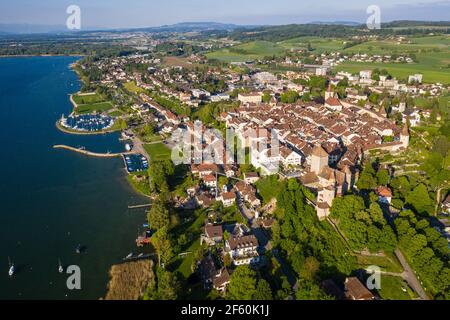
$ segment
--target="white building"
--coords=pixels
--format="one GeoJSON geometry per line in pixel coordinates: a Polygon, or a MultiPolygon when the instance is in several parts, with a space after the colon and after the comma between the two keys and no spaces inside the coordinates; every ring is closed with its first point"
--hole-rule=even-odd
{"type": "Polygon", "coordinates": [[[257,251],[258,243],[257,238],[253,235],[249,235],[245,236],[233,237],[225,241],[225,252],[230,255],[234,265],[240,265],[255,264],[260,261],[260,257],[257,251]]]}

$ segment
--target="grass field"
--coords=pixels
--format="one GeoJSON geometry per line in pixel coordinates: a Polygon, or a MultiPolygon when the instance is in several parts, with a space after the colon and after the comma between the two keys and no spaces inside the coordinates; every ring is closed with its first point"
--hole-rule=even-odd
{"type": "Polygon", "coordinates": [[[392,255],[387,254],[386,256],[374,256],[358,255],[357,258],[358,265],[362,268],[367,268],[368,266],[375,265],[381,268],[382,271],[390,272],[399,273],[403,272],[403,270],[396,258],[392,255]]]}
{"type": "Polygon", "coordinates": [[[233,48],[227,48],[212,52],[207,54],[208,59],[214,59],[219,60],[225,62],[244,62],[250,60],[261,59],[266,56],[276,56],[281,54],[285,51],[284,47],[279,45],[272,42],[264,41],[255,41],[246,43],[232,47],[233,48]]]}
{"type": "Polygon", "coordinates": [[[299,37],[276,43],[265,41],[257,41],[246,43],[212,52],[207,54],[208,59],[216,59],[225,62],[241,62],[263,58],[265,56],[280,55],[287,50],[296,49],[306,49],[309,42],[315,54],[325,52],[341,52],[345,54],[364,53],[372,55],[415,54],[417,62],[408,64],[396,63],[364,63],[348,61],[336,67],[336,71],[344,71],[356,73],[364,69],[387,69],[392,75],[400,80],[405,80],[410,75],[421,72],[424,76],[423,81],[429,83],[433,82],[450,83],[450,37],[446,35],[414,37],[403,43],[399,44],[395,40],[370,41],[344,49],[347,39],[311,37],[299,37]]]}
{"type": "Polygon", "coordinates": [[[363,43],[343,50],[344,53],[361,53],[385,55],[400,54],[415,54],[417,62],[408,64],[392,63],[376,63],[346,62],[336,67],[336,71],[345,71],[355,73],[363,69],[387,69],[391,74],[399,79],[406,79],[410,74],[422,73],[424,76],[423,82],[440,82],[446,84],[450,83],[450,36],[428,36],[430,37],[410,38],[410,43],[406,43],[398,44],[393,41],[372,41],[363,43]]]}
{"type": "Polygon", "coordinates": [[[106,101],[102,95],[95,93],[91,94],[85,94],[87,95],[79,94],[73,95],[72,98],[77,106],[74,110],[76,114],[83,114],[96,112],[100,113],[105,112],[113,108],[111,102],[106,101]]]}
{"type": "Polygon", "coordinates": [[[81,94],[73,95],[72,97],[74,101],[77,105],[88,104],[92,104],[102,102],[106,100],[100,95],[96,93],[92,93],[94,94],[79,95],[81,94]]]}
{"type": "Polygon", "coordinates": [[[160,161],[169,160],[171,157],[171,150],[165,145],[161,142],[162,143],[149,144],[145,144],[144,147],[145,149],[149,155],[152,161],[160,161]]]}
{"type": "Polygon", "coordinates": [[[135,82],[133,81],[125,83],[124,82],[124,87],[129,91],[137,94],[145,92],[145,90],[137,86],[135,82]]]}
{"type": "Polygon", "coordinates": [[[283,41],[277,44],[288,50],[292,49],[297,50],[303,50],[308,48],[308,43],[310,43],[312,48],[313,48],[315,53],[321,53],[325,51],[342,51],[345,44],[345,40],[341,39],[327,38],[313,37],[310,36],[306,37],[299,37],[283,41]]]}
{"type": "Polygon", "coordinates": [[[410,300],[416,296],[410,287],[407,284],[403,279],[399,277],[382,275],[381,278],[381,289],[378,290],[378,294],[380,295],[382,299],[389,300],[410,300]]]}
{"type": "Polygon", "coordinates": [[[77,114],[83,114],[96,112],[99,113],[107,111],[113,108],[113,105],[109,102],[102,102],[98,103],[86,104],[78,105],[76,109],[77,110],[75,110],[77,114]]]}

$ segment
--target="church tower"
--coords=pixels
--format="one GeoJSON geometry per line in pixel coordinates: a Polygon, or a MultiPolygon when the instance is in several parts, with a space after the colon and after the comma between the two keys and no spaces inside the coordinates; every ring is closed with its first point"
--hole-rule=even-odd
{"type": "Polygon", "coordinates": [[[318,174],[321,172],[324,167],[328,166],[329,157],[328,153],[324,150],[322,146],[318,144],[313,148],[311,156],[311,172],[318,174]]]}
{"type": "Polygon", "coordinates": [[[330,98],[331,98],[335,97],[335,93],[334,92],[331,88],[331,86],[330,84],[325,92],[325,101],[329,99],[330,98]]]}
{"type": "Polygon", "coordinates": [[[400,141],[405,149],[409,146],[410,135],[409,134],[408,126],[409,125],[405,124],[400,134],[400,141]]]}

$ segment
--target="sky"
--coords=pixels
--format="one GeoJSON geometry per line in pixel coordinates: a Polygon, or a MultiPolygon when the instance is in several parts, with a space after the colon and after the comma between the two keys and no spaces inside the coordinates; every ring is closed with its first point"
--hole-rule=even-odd
{"type": "Polygon", "coordinates": [[[365,22],[369,14],[365,13],[368,6],[374,4],[379,6],[381,10],[381,22],[396,20],[449,20],[450,14],[450,0],[0,0],[0,24],[65,25],[68,15],[65,11],[69,5],[78,5],[81,10],[82,29],[103,28],[114,28],[147,27],[184,22],[210,21],[243,25],[270,25],[296,23],[305,23],[315,21],[348,21],[365,22]]]}

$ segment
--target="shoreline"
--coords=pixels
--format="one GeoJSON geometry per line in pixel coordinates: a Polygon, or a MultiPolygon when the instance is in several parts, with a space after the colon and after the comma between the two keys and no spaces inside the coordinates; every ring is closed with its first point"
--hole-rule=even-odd
{"type": "Polygon", "coordinates": [[[16,58],[25,57],[23,58],[30,57],[85,57],[88,55],[82,54],[30,54],[28,55],[0,55],[0,58],[8,58],[8,57],[12,58],[16,58]]]}

